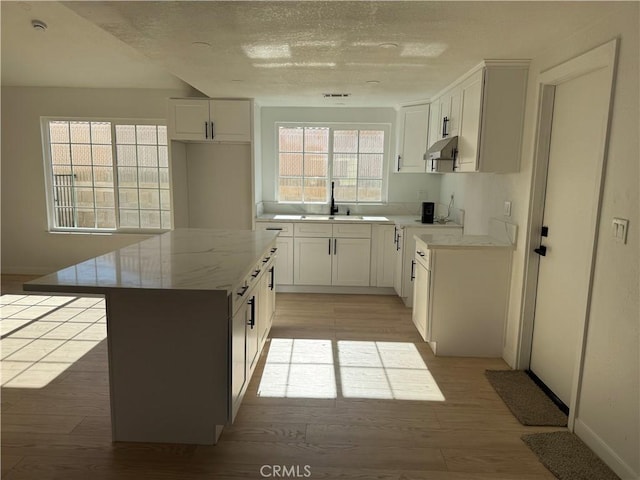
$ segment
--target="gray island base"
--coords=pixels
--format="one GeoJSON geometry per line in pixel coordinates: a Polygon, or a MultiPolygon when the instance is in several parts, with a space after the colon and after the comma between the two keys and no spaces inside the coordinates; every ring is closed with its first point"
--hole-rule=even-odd
{"type": "Polygon", "coordinates": [[[275,243],[277,234],[272,232],[178,229],[61,270],[24,284],[25,291],[103,294],[106,300],[112,435],[113,441],[178,443],[211,445],[216,443],[225,425],[233,422],[272,322],[275,309],[274,266],[277,253],[275,243]]]}

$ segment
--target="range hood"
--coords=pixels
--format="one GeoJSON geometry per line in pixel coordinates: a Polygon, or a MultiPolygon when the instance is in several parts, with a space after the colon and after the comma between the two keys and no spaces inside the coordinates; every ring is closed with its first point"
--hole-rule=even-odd
{"type": "Polygon", "coordinates": [[[457,152],[458,136],[451,136],[437,141],[427,150],[426,155],[429,160],[449,160],[453,161],[455,159],[457,152]]]}

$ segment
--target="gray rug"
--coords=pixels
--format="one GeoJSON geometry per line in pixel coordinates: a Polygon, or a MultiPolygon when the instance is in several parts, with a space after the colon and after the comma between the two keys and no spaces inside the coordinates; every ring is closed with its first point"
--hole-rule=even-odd
{"type": "Polygon", "coordinates": [[[524,425],[535,426],[556,426],[561,427],[567,425],[567,417],[545,394],[523,370],[486,370],[485,374],[490,383],[517,419],[524,425]]]}
{"type": "Polygon", "coordinates": [[[543,465],[553,473],[559,480],[619,480],[619,477],[574,434],[566,431],[527,434],[520,437],[538,457],[543,465]]]}

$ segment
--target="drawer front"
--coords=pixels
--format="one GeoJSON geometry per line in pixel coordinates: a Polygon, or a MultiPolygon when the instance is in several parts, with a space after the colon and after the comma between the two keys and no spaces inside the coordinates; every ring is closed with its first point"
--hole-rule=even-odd
{"type": "Polygon", "coordinates": [[[332,233],[334,237],[339,238],[371,238],[371,224],[333,224],[333,228],[332,233]]]}
{"type": "Polygon", "coordinates": [[[293,223],[273,222],[256,222],[256,230],[277,231],[279,232],[279,236],[285,237],[289,237],[293,236],[293,223]]]}
{"type": "Polygon", "coordinates": [[[331,224],[320,223],[306,222],[294,224],[294,232],[296,237],[331,237],[333,232],[331,224]]]}

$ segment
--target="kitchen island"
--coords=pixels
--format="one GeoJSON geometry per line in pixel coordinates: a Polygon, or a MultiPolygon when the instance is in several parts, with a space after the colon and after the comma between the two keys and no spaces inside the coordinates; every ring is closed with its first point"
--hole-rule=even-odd
{"type": "Polygon", "coordinates": [[[177,229],[66,268],[24,284],[26,291],[102,294],[106,298],[112,433],[113,441],[165,442],[170,443],[216,444],[224,426],[234,419],[272,322],[275,306],[274,271],[277,233],[198,229],[177,229]]]}

